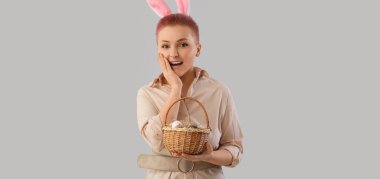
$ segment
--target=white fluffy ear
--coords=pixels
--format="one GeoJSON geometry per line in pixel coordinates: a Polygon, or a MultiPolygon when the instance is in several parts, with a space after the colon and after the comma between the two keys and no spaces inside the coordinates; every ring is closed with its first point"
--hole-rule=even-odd
{"type": "Polygon", "coordinates": [[[178,6],[178,11],[183,14],[189,15],[190,11],[190,0],[176,0],[177,8],[178,6]]]}
{"type": "Polygon", "coordinates": [[[147,1],[149,5],[158,16],[163,17],[167,15],[171,14],[171,11],[168,5],[162,0],[147,0],[147,1]]]}

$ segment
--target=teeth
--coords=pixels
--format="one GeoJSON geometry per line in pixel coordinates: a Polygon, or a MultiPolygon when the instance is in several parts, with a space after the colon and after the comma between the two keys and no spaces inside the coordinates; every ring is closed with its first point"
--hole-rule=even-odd
{"type": "Polygon", "coordinates": [[[170,63],[170,64],[175,65],[182,64],[184,62],[178,61],[173,61],[171,62],[170,63]]]}

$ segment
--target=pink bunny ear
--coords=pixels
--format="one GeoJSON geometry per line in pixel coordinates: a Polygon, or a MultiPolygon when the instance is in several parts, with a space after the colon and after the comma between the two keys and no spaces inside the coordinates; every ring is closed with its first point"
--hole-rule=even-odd
{"type": "Polygon", "coordinates": [[[183,14],[189,15],[190,11],[190,0],[176,0],[177,8],[178,6],[178,11],[183,14]]]}
{"type": "Polygon", "coordinates": [[[171,11],[167,4],[162,0],[147,0],[148,3],[153,10],[157,15],[161,17],[171,14],[171,11]]]}

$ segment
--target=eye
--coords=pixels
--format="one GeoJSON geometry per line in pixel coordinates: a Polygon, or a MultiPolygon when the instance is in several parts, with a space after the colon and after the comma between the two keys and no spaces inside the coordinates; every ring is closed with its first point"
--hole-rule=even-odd
{"type": "Polygon", "coordinates": [[[167,49],[168,47],[169,49],[169,45],[165,44],[164,44],[160,46],[162,47],[161,48],[167,49]]]}
{"type": "Polygon", "coordinates": [[[186,47],[190,45],[187,43],[182,43],[178,46],[181,47],[186,47]]]}

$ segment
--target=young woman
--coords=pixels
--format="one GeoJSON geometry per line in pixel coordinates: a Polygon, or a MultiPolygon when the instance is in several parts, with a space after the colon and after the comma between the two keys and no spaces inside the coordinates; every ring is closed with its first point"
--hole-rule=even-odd
{"type": "Polygon", "coordinates": [[[200,54],[202,46],[199,41],[199,30],[195,21],[188,14],[188,1],[176,1],[182,13],[172,14],[166,5],[161,1],[148,0],[152,8],[162,16],[156,27],[157,56],[162,72],[155,80],[139,89],[137,97],[137,113],[139,129],[143,138],[153,150],[153,155],[140,155],[139,160],[139,166],[148,169],[147,178],[152,179],[177,178],[219,179],[224,178],[221,166],[233,167],[237,165],[241,159],[243,151],[242,141],[243,137],[233,99],[228,87],[222,83],[210,77],[205,70],[194,66],[194,61],[200,54]],[[179,101],[170,109],[170,105],[180,98],[189,96],[201,102],[207,111],[211,131],[205,151],[198,155],[189,155],[181,153],[171,153],[164,147],[162,139],[162,126],[176,120],[190,119],[201,125],[205,125],[205,115],[198,104],[193,101],[179,101]],[[167,121],[165,121],[166,113],[168,113],[167,121]]]}

